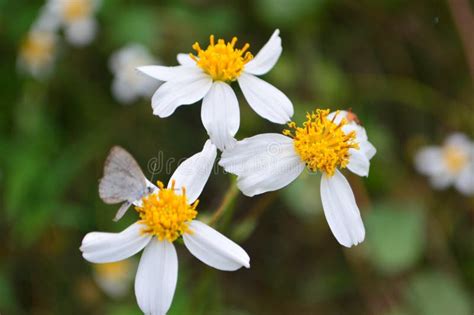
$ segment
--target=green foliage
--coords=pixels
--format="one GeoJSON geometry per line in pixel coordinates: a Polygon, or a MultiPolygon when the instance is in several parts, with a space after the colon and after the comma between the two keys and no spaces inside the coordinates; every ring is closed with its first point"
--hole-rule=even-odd
{"type": "Polygon", "coordinates": [[[416,314],[425,315],[439,315],[448,314],[465,315],[472,314],[472,307],[470,298],[462,286],[456,279],[449,275],[444,273],[427,271],[415,276],[412,280],[406,293],[407,298],[415,310],[416,314]]]}
{"type": "Polygon", "coordinates": [[[424,211],[419,204],[394,202],[386,204],[376,204],[368,214],[365,219],[367,230],[366,234],[367,238],[368,256],[378,269],[388,274],[395,274],[410,268],[419,261],[423,253],[425,242],[425,232],[426,226],[424,220],[424,211]]]}
{"type": "Polygon", "coordinates": [[[311,16],[319,12],[325,3],[325,0],[257,0],[255,4],[256,11],[260,13],[265,22],[272,26],[277,24],[284,26],[288,26],[292,24],[307,20],[311,16]]]}

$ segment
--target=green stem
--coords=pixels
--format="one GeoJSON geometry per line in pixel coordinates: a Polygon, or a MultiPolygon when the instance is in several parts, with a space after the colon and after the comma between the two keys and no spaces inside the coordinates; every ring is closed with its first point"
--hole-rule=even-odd
{"type": "Polygon", "coordinates": [[[222,216],[230,207],[232,205],[238,194],[238,189],[235,180],[232,180],[231,184],[228,189],[224,196],[220,206],[219,206],[210,219],[208,223],[211,226],[216,224],[216,223],[222,216]]]}

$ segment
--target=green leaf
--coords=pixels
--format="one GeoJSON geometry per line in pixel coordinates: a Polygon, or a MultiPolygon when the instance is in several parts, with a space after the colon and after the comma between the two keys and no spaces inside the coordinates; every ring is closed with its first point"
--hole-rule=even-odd
{"type": "Polygon", "coordinates": [[[266,22],[271,25],[287,25],[289,26],[293,23],[304,20],[305,17],[319,11],[326,1],[324,0],[259,0],[254,2],[255,4],[255,9],[266,22]]]}
{"type": "Polygon", "coordinates": [[[411,267],[418,261],[422,254],[425,242],[425,234],[424,236],[425,225],[423,213],[418,204],[410,203],[391,203],[387,204],[376,205],[373,210],[367,215],[365,219],[367,230],[367,244],[369,257],[377,268],[383,272],[390,274],[398,273],[411,267]]]}
{"type": "Polygon", "coordinates": [[[124,45],[130,42],[139,42],[148,45],[154,45],[158,42],[156,39],[160,37],[158,32],[159,22],[152,7],[140,6],[131,6],[116,12],[112,15],[108,17],[111,23],[110,27],[106,29],[108,32],[107,37],[111,39],[116,45],[124,45]]]}
{"type": "Polygon", "coordinates": [[[407,298],[411,305],[415,309],[415,313],[421,315],[447,315],[445,314],[467,315],[472,314],[472,307],[468,293],[464,289],[457,280],[449,275],[438,272],[425,272],[414,277],[411,282],[406,292],[407,298]]]}
{"type": "Polygon", "coordinates": [[[290,210],[296,215],[302,218],[306,218],[322,212],[322,206],[319,191],[321,177],[315,173],[312,173],[305,169],[298,179],[293,182],[286,188],[282,190],[282,194],[290,210]]]}

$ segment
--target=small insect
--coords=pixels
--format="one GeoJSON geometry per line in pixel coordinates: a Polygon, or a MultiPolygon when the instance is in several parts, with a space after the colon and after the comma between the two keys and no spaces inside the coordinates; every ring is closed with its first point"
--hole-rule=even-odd
{"type": "Polygon", "coordinates": [[[114,221],[120,220],[134,202],[142,198],[146,194],[153,192],[153,187],[148,187],[147,180],[140,167],[133,157],[124,149],[118,146],[114,146],[111,150],[106,160],[104,167],[104,174],[99,183],[99,196],[105,203],[110,204],[123,203],[120,207],[115,216],[114,221]]]}
{"type": "Polygon", "coordinates": [[[346,119],[347,117],[348,122],[352,122],[352,121],[358,124],[358,125],[362,125],[362,124],[358,117],[355,113],[352,112],[352,108],[350,108],[349,110],[348,108],[346,119]]]}

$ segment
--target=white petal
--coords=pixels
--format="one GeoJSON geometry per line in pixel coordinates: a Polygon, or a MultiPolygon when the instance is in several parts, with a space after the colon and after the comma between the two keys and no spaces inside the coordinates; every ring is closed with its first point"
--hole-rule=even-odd
{"type": "Polygon", "coordinates": [[[445,189],[449,186],[454,183],[456,179],[452,173],[446,170],[445,170],[430,176],[430,182],[433,187],[434,188],[440,190],[445,189]]]}
{"type": "Polygon", "coordinates": [[[191,77],[199,76],[203,74],[202,70],[197,67],[177,66],[170,67],[166,66],[149,65],[147,66],[142,66],[135,68],[139,71],[155,79],[162,81],[181,81],[186,80],[191,77]]]}
{"type": "Polygon", "coordinates": [[[446,171],[444,165],[442,150],[438,147],[433,146],[429,146],[420,150],[415,156],[415,166],[418,171],[419,172],[426,175],[433,175],[444,174],[446,171]]]}
{"type": "Polygon", "coordinates": [[[355,132],[356,136],[356,140],[359,142],[364,142],[368,140],[367,134],[365,128],[359,125],[354,122],[347,124],[342,127],[342,130],[347,134],[353,131],[355,132]]]}
{"type": "Polygon", "coordinates": [[[97,30],[98,26],[96,21],[92,19],[85,19],[72,23],[67,26],[65,30],[65,34],[68,42],[75,46],[84,46],[90,43],[95,37],[97,30]]]}
{"type": "Polygon", "coordinates": [[[194,220],[189,223],[192,234],[187,233],[183,235],[184,242],[189,251],[197,258],[206,264],[217,269],[227,271],[233,271],[243,267],[250,268],[250,259],[247,253],[238,245],[214,229],[199,221],[194,220]]]}
{"type": "Polygon", "coordinates": [[[450,145],[462,148],[467,148],[471,146],[471,143],[469,139],[465,134],[459,133],[454,133],[452,134],[446,138],[445,143],[445,145],[450,145]]]}
{"type": "Polygon", "coordinates": [[[178,271],[178,264],[176,251],[172,243],[165,241],[160,241],[155,238],[153,238],[145,249],[141,257],[135,280],[135,292],[138,304],[144,314],[157,315],[165,315],[169,309],[171,305],[176,287],[178,271]]]}
{"type": "Polygon", "coordinates": [[[277,190],[286,186],[299,176],[306,166],[294,150],[293,139],[280,134],[261,134],[238,142],[231,148],[223,152],[219,164],[228,172],[238,175],[238,179],[237,184],[240,190],[247,196],[252,196],[266,192],[277,190]]]}
{"type": "Polygon", "coordinates": [[[250,74],[242,73],[238,79],[239,84],[246,99],[254,111],[262,117],[272,122],[282,124],[288,122],[293,114],[293,105],[286,95],[270,84],[250,74]]]}
{"type": "MultiPolygon", "coordinates": [[[[353,131],[355,132],[356,136],[356,140],[360,143],[368,141],[367,133],[366,132],[365,128],[360,125],[354,121],[350,121],[342,127],[342,130],[347,134],[353,131]]],[[[347,118],[349,112],[344,110],[338,110],[340,111],[335,111],[330,113],[327,117],[327,119],[332,121],[336,124],[339,124],[343,118],[347,118]]]]}
{"type": "Polygon", "coordinates": [[[332,121],[336,124],[339,124],[343,118],[347,118],[348,112],[344,110],[337,110],[339,111],[334,111],[328,114],[327,119],[332,121]]]}
{"type": "Polygon", "coordinates": [[[209,136],[214,144],[221,150],[223,150],[234,142],[234,137],[239,128],[240,120],[240,116],[238,102],[236,95],[230,86],[224,82],[216,81],[213,84],[208,94],[204,97],[201,112],[201,117],[203,124],[207,131],[209,136]]]}
{"type": "Polygon", "coordinates": [[[368,141],[361,141],[363,142],[359,142],[360,151],[364,153],[367,159],[370,161],[376,153],[377,151],[375,147],[368,141]]]}
{"type": "Polygon", "coordinates": [[[135,254],[141,250],[149,243],[151,236],[146,235],[142,235],[141,231],[144,226],[138,223],[133,224],[123,231],[119,233],[91,232],[86,235],[83,240],[80,249],[83,253],[83,257],[87,260],[94,263],[104,263],[120,261],[129,257],[135,254]]]}
{"type": "Polygon", "coordinates": [[[194,202],[200,195],[208,179],[213,168],[217,153],[216,147],[209,139],[205,144],[203,150],[200,152],[195,154],[181,163],[172,176],[168,184],[168,188],[171,187],[173,181],[175,181],[175,188],[178,189],[185,187],[187,199],[190,204],[194,202]]]}
{"type": "Polygon", "coordinates": [[[169,81],[160,86],[153,96],[152,99],[153,114],[162,117],[162,118],[170,116],[178,106],[192,104],[202,99],[208,92],[212,84],[212,79],[206,73],[201,72],[199,73],[195,73],[186,77],[185,79],[177,81],[169,81]]]}
{"type": "Polygon", "coordinates": [[[135,91],[131,90],[126,81],[120,79],[120,78],[116,77],[113,82],[112,85],[112,93],[116,100],[120,102],[122,104],[129,104],[134,101],[137,97],[137,95],[135,91]]]}
{"type": "MultiPolygon", "coordinates": [[[[350,122],[342,127],[343,132],[347,134],[351,132],[355,132],[356,136],[356,140],[360,147],[360,151],[364,153],[367,159],[370,160],[376,153],[376,149],[368,140],[367,134],[365,128],[361,126],[355,122],[350,122]]],[[[342,118],[346,118],[349,112],[342,110],[338,111],[340,112],[332,112],[326,117],[330,120],[334,119],[334,123],[337,124],[341,123],[342,118]],[[336,116],[334,115],[337,113],[339,114],[336,116]]]]}
{"type": "Polygon", "coordinates": [[[474,193],[474,164],[471,163],[461,171],[457,178],[455,183],[455,187],[462,193],[466,195],[473,195],[474,193]]]}
{"type": "Polygon", "coordinates": [[[262,75],[266,73],[271,70],[278,60],[282,52],[281,39],[279,35],[279,31],[277,28],[274,32],[268,41],[257,54],[252,60],[245,65],[244,71],[256,75],[262,75]]]}
{"type": "Polygon", "coordinates": [[[364,153],[360,150],[352,149],[353,148],[349,149],[350,156],[349,158],[349,162],[347,166],[348,169],[357,175],[362,176],[368,176],[369,172],[370,163],[368,159],[364,153]]]}
{"type": "Polygon", "coordinates": [[[177,60],[180,65],[189,66],[195,66],[196,64],[196,62],[191,58],[189,54],[181,53],[177,55],[177,60]]]}
{"type": "Polygon", "coordinates": [[[358,244],[364,240],[365,236],[365,230],[351,187],[343,175],[337,169],[335,173],[331,178],[323,174],[321,181],[321,196],[324,212],[329,226],[335,237],[341,245],[348,247],[358,244]]]}

